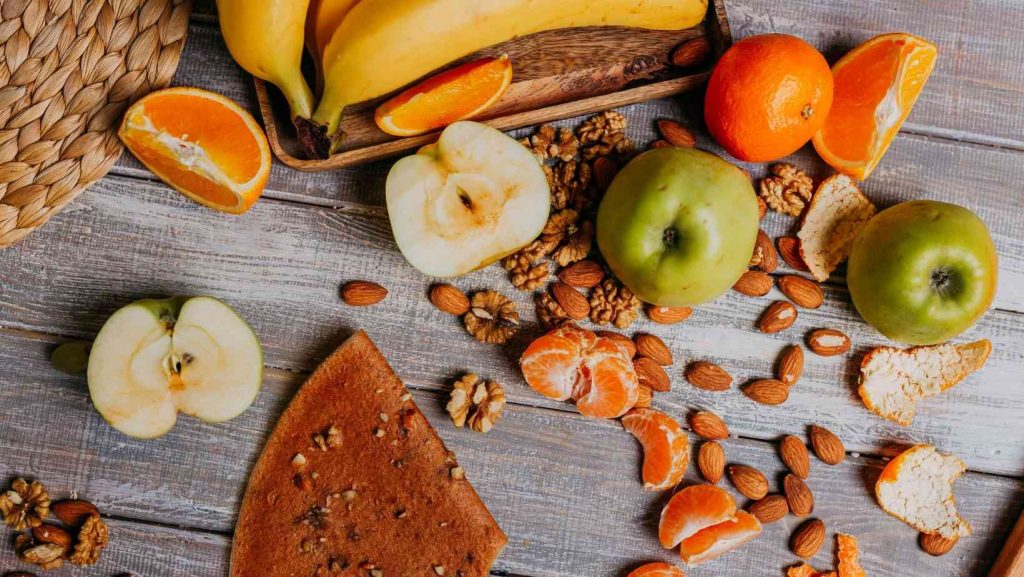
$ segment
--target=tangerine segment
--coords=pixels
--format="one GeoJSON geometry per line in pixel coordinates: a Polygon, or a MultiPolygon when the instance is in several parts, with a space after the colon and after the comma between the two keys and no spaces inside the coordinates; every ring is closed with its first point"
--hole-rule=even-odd
{"type": "Polygon", "coordinates": [[[858,557],[860,552],[857,539],[853,536],[848,534],[837,533],[838,562],[838,577],[866,577],[866,573],[859,563],[858,557]]]}
{"type": "Polygon", "coordinates": [[[633,408],[622,419],[622,425],[642,444],[644,455],[642,474],[645,489],[653,491],[668,489],[675,486],[681,481],[689,461],[689,441],[685,432],[677,421],[665,413],[653,409],[633,408]]]}
{"type": "Polygon", "coordinates": [[[626,577],[686,577],[685,573],[679,568],[664,562],[652,562],[641,566],[629,573],[626,577]]]}
{"type": "Polygon", "coordinates": [[[739,509],[733,519],[703,529],[694,535],[682,541],[680,548],[681,559],[690,566],[694,566],[720,556],[741,546],[757,537],[762,532],[762,525],[756,517],[745,511],[739,509]]]}
{"type": "Polygon", "coordinates": [[[583,377],[573,395],[577,403],[578,410],[585,416],[597,418],[616,418],[624,414],[636,404],[639,396],[639,381],[632,362],[622,346],[608,338],[599,338],[596,344],[588,350],[580,370],[583,377]]]}
{"type": "Polygon", "coordinates": [[[664,548],[672,548],[704,529],[732,519],[736,514],[736,505],[731,495],[724,490],[713,485],[704,484],[686,487],[673,496],[662,511],[659,526],[659,541],[664,548]]]}
{"type": "Polygon", "coordinates": [[[583,361],[584,352],[596,344],[597,338],[592,332],[570,326],[566,326],[552,331],[533,341],[522,355],[520,363],[524,378],[529,386],[546,397],[562,401],[571,398],[578,381],[581,377],[579,368],[583,361]]]}
{"type": "Polygon", "coordinates": [[[378,107],[375,113],[375,122],[382,131],[395,136],[413,136],[441,128],[456,121],[475,117],[497,102],[511,84],[512,67],[507,54],[497,58],[489,57],[469,62],[433,76],[393,97],[378,107]]]}
{"type": "Polygon", "coordinates": [[[260,196],[269,174],[271,162],[268,142],[260,127],[249,113],[227,98],[204,90],[184,87],[176,87],[153,92],[139,100],[127,110],[118,133],[125,146],[148,168],[167,184],[199,203],[223,212],[242,213],[249,209],[260,196]]]}
{"type": "Polygon", "coordinates": [[[843,57],[832,68],[834,83],[834,97],[831,111],[820,131],[812,138],[815,148],[821,157],[833,168],[856,179],[865,179],[874,170],[912,109],[934,67],[938,52],[935,45],[921,38],[905,33],[891,33],[872,38],[843,57]]]}

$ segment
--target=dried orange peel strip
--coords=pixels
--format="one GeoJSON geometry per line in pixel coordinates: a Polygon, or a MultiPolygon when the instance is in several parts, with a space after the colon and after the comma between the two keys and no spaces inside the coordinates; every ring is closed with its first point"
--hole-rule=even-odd
{"type": "Polygon", "coordinates": [[[621,418],[622,425],[643,445],[644,457],[642,476],[645,490],[654,491],[669,489],[677,485],[682,479],[689,461],[689,439],[677,420],[660,411],[647,408],[634,408],[621,418]]]}
{"type": "Polygon", "coordinates": [[[860,371],[859,395],[868,409],[885,418],[905,426],[910,425],[916,412],[916,405],[919,400],[933,397],[954,386],[970,374],[984,366],[991,352],[991,343],[986,338],[972,343],[958,345],[948,344],[901,349],[890,347],[878,347],[869,352],[862,361],[860,371]]]}
{"type": "Polygon", "coordinates": [[[847,175],[837,174],[824,180],[817,189],[804,215],[798,235],[800,242],[800,253],[812,276],[820,282],[826,281],[833,270],[848,257],[852,242],[863,227],[876,213],[876,207],[847,175]]]}
{"type": "Polygon", "coordinates": [[[884,468],[876,485],[876,497],[883,510],[922,532],[937,533],[946,538],[960,537],[970,535],[972,531],[969,523],[959,515],[953,494],[953,484],[966,470],[965,462],[955,456],[940,454],[935,447],[928,445],[917,445],[907,450],[893,460],[884,468]]]}
{"type": "Polygon", "coordinates": [[[815,570],[813,567],[805,563],[791,567],[787,571],[787,577],[837,577],[836,572],[823,572],[815,570]]]}
{"type": "Polygon", "coordinates": [[[866,573],[859,563],[859,556],[860,552],[858,542],[854,536],[848,534],[840,533],[836,535],[838,552],[837,551],[838,560],[838,577],[866,577],[866,573]]]}

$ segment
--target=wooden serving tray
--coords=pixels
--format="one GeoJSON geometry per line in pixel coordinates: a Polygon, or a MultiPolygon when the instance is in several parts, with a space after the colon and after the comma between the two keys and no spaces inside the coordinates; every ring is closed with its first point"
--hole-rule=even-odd
{"type": "MultiPolygon", "coordinates": [[[[509,130],[674,95],[702,86],[708,78],[710,66],[732,42],[723,0],[709,0],[707,17],[701,25],[680,31],[656,31],[617,27],[593,27],[548,31],[520,38],[482,50],[450,65],[488,56],[508,54],[513,66],[513,82],[504,96],[478,120],[502,130],[509,130]],[[707,61],[695,68],[675,68],[668,63],[672,52],[681,43],[701,37],[706,37],[712,50],[707,61]]],[[[272,150],[283,163],[295,169],[313,172],[331,170],[391,157],[436,141],[438,132],[412,137],[395,137],[382,132],[373,121],[374,110],[388,96],[347,107],[340,127],[347,133],[342,150],[327,159],[302,159],[286,102],[276,88],[255,78],[257,97],[272,150]]]]}

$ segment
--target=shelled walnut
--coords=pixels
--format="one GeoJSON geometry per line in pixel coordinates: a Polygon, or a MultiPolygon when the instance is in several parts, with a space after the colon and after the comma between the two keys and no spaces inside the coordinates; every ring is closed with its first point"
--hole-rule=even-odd
{"type": "Polygon", "coordinates": [[[496,422],[500,420],[505,403],[505,395],[501,386],[497,382],[481,380],[475,373],[468,373],[455,382],[446,408],[455,426],[460,428],[468,424],[472,430],[485,433],[491,430],[496,422]]]}

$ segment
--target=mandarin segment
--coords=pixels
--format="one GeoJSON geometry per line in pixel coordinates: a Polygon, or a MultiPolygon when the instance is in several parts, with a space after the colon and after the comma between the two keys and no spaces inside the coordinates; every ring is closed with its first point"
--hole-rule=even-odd
{"type": "Polygon", "coordinates": [[[664,562],[652,562],[641,566],[630,572],[626,577],[686,577],[685,573],[679,568],[664,562]]]}
{"type": "Polygon", "coordinates": [[[757,537],[762,532],[762,524],[755,516],[745,511],[736,511],[734,518],[701,530],[694,535],[682,541],[680,548],[680,555],[684,562],[691,567],[710,560],[729,552],[747,543],[757,537]]]}
{"type": "Polygon", "coordinates": [[[689,460],[689,441],[685,432],[677,421],[665,413],[652,409],[634,408],[621,418],[622,425],[642,444],[644,454],[642,476],[645,490],[658,491],[672,488],[680,482],[686,470],[689,460]]]}
{"type": "Polygon", "coordinates": [[[694,485],[685,488],[674,494],[662,511],[659,524],[659,541],[664,548],[669,549],[678,545],[683,541],[704,529],[732,519],[736,514],[736,505],[732,496],[724,490],[712,485],[694,485]]]}

